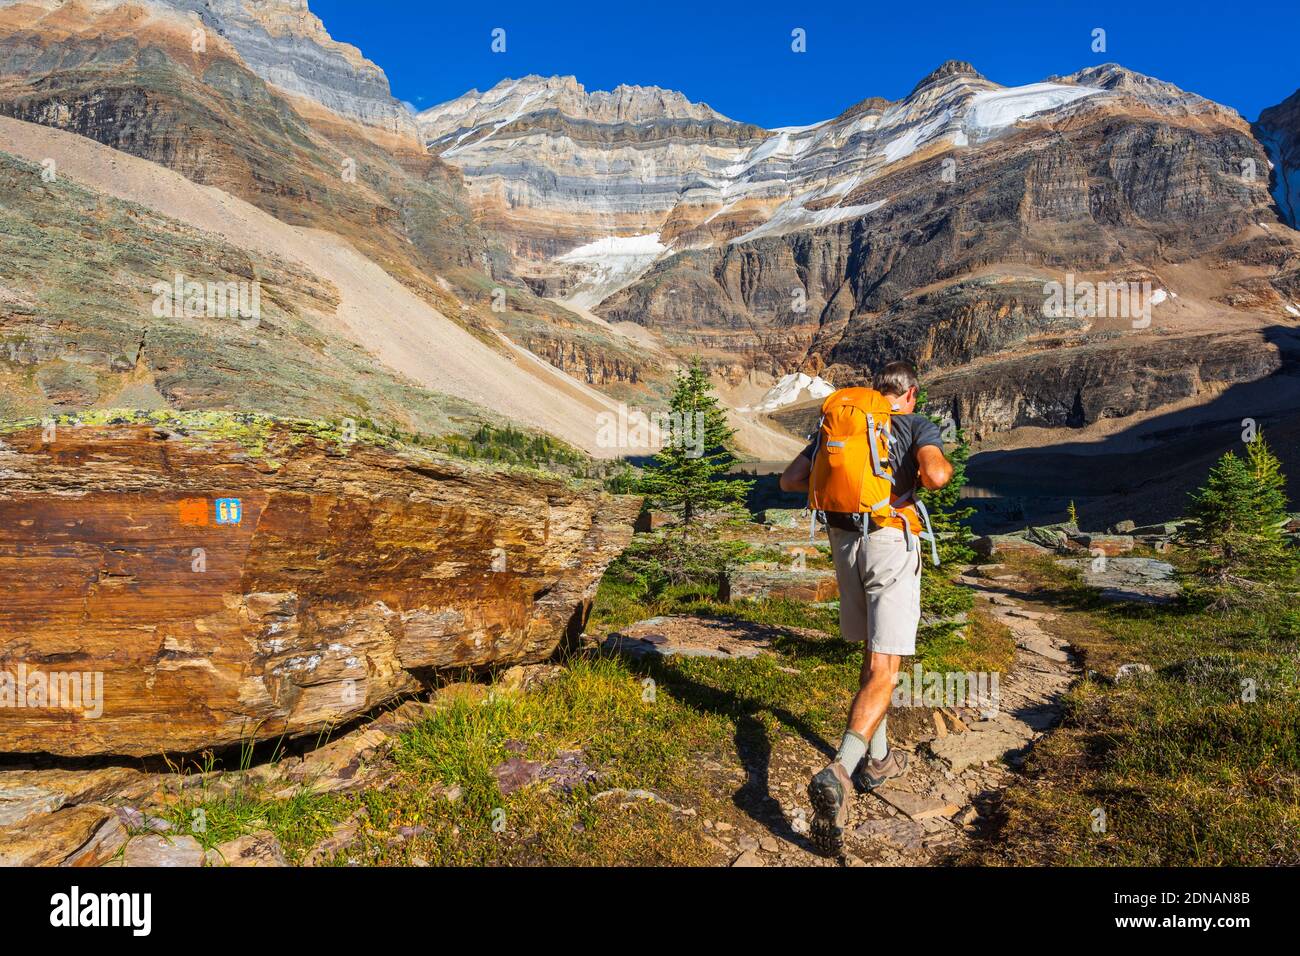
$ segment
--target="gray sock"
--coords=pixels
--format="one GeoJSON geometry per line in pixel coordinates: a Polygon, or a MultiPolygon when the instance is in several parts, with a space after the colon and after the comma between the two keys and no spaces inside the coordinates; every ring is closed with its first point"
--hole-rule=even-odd
{"type": "Polygon", "coordinates": [[[881,720],[876,729],[870,741],[869,750],[871,759],[879,761],[884,759],[888,755],[887,730],[887,718],[882,716],[881,720]]]}
{"type": "Polygon", "coordinates": [[[868,741],[859,734],[851,730],[846,730],[835,759],[845,770],[849,775],[853,774],[868,749],[868,741]]]}

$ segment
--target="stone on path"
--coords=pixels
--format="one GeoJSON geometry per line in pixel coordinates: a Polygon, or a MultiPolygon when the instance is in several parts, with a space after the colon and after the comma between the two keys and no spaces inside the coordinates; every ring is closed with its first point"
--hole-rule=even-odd
{"type": "Polygon", "coordinates": [[[864,840],[882,840],[901,850],[918,853],[922,848],[926,830],[918,823],[904,817],[896,817],[887,819],[869,820],[858,827],[853,831],[855,835],[864,840]]]}
{"type": "Polygon", "coordinates": [[[760,855],[752,849],[746,849],[739,854],[734,860],[731,865],[733,867],[764,867],[765,863],[760,855]]]}
{"type": "Polygon", "coordinates": [[[932,740],[929,745],[934,755],[947,763],[954,772],[960,772],[968,767],[1002,759],[1006,754],[1019,750],[1025,743],[1025,739],[1005,730],[970,731],[972,732],[932,740]]]}
{"type": "Polygon", "coordinates": [[[222,844],[207,852],[205,856],[208,866],[246,867],[287,867],[288,865],[278,840],[270,831],[260,831],[252,834],[248,834],[222,844]]]}
{"type": "Polygon", "coordinates": [[[1050,622],[1058,619],[1058,615],[1050,612],[1041,612],[1019,607],[1016,607],[1008,609],[1005,613],[1010,616],[1024,619],[1032,621],[1041,621],[1050,622]]]}
{"type": "Polygon", "coordinates": [[[127,844],[123,861],[125,867],[170,867],[178,868],[203,866],[205,856],[203,848],[194,837],[187,835],[173,836],[151,834],[132,838],[127,844]]]}
{"type": "Polygon", "coordinates": [[[958,811],[961,807],[946,800],[893,788],[885,785],[871,792],[888,803],[913,820],[919,821],[934,817],[949,816],[958,811]]]}
{"type": "Polygon", "coordinates": [[[1017,646],[1047,659],[1061,663],[1069,662],[1069,654],[1053,646],[1045,636],[1018,636],[1016,640],[1017,646]]]}

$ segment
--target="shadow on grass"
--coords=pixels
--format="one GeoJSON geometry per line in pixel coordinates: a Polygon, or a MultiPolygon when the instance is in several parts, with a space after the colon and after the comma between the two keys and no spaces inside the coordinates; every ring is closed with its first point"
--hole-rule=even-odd
{"type": "MultiPolygon", "coordinates": [[[[837,751],[807,718],[759,694],[714,686],[684,672],[672,658],[641,657],[627,660],[628,667],[640,676],[649,677],[681,703],[697,711],[726,719],[734,725],[733,742],[746,779],[732,795],[732,804],[772,834],[812,852],[810,840],[792,830],[779,801],[770,791],[774,741],[764,717],[802,738],[829,761],[837,751]]],[[[841,665],[857,654],[857,650],[832,638],[823,640],[801,637],[774,625],[751,624],[786,659],[817,661],[819,665],[841,665]]]]}

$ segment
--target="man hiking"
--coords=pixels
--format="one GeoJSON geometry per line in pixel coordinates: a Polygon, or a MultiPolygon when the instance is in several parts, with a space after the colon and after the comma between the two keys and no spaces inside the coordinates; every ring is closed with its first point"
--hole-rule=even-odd
{"type": "Polygon", "coordinates": [[[874,388],[839,389],[824,401],[818,435],[780,476],[782,491],[808,491],[810,509],[824,516],[839,584],[841,637],[865,644],[859,689],[851,705],[847,727],[834,761],[813,777],[808,790],[815,814],[811,830],[814,844],[825,855],[841,854],[850,799],[856,786],[866,791],[906,772],[908,755],[888,749],[885,715],[893,693],[901,657],[914,654],[920,614],[921,567],[926,543],[937,564],[937,555],[924,506],[914,497],[918,486],[939,490],[951,479],[952,467],[944,456],[940,430],[930,419],[914,413],[918,391],[917,370],[910,362],[898,361],[886,365],[875,377],[874,388]]]}

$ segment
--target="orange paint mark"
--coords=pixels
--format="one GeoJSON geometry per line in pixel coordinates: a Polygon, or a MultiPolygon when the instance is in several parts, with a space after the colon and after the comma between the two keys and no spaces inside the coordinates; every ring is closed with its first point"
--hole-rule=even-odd
{"type": "Polygon", "coordinates": [[[179,500],[179,523],[183,526],[205,527],[209,525],[209,507],[208,500],[204,498],[192,498],[179,500]]]}

